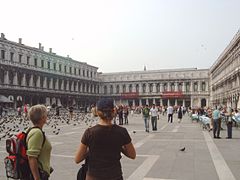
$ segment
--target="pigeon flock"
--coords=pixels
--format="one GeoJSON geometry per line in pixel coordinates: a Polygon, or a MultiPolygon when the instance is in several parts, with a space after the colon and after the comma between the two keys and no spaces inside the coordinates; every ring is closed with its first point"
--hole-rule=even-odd
{"type": "MultiPolygon", "coordinates": [[[[97,123],[98,119],[99,118],[93,118],[90,113],[75,112],[73,118],[71,119],[68,112],[67,111],[63,112],[62,112],[60,116],[56,116],[53,112],[49,112],[48,117],[47,124],[44,126],[47,128],[54,134],[57,135],[61,133],[61,127],[64,125],[68,126],[73,126],[82,125],[85,127],[91,127],[97,123]]],[[[12,115],[8,115],[1,118],[0,119],[0,141],[5,139],[10,138],[15,135],[22,131],[26,131],[28,128],[32,126],[32,124],[28,118],[23,116],[12,115]]]]}

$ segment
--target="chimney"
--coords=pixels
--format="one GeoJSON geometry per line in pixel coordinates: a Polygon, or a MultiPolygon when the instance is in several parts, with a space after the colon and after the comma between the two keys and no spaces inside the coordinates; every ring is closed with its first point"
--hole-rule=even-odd
{"type": "Polygon", "coordinates": [[[52,53],[52,48],[49,48],[49,53],[52,53]]]}
{"type": "Polygon", "coordinates": [[[69,55],[67,55],[67,58],[69,58],[69,55]]]}
{"type": "Polygon", "coordinates": [[[22,38],[19,38],[19,44],[22,44],[22,38]]]}
{"type": "Polygon", "coordinates": [[[44,46],[43,47],[42,45],[41,50],[44,51],[44,46]]]}
{"type": "Polygon", "coordinates": [[[5,34],[3,33],[1,33],[1,39],[5,39],[5,34]]]}
{"type": "Polygon", "coordinates": [[[41,51],[41,43],[39,43],[39,48],[41,51]]]}

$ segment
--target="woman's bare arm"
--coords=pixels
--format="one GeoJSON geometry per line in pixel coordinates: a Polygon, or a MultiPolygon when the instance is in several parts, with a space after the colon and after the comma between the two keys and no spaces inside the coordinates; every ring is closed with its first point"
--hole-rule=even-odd
{"type": "Polygon", "coordinates": [[[130,143],[128,144],[123,146],[122,149],[122,153],[129,158],[134,159],[136,158],[136,152],[134,147],[132,143],[130,143]]]}
{"type": "Polygon", "coordinates": [[[36,157],[33,157],[29,156],[28,158],[29,164],[32,174],[34,178],[34,180],[40,180],[40,177],[38,167],[38,161],[36,157]]]}
{"type": "Polygon", "coordinates": [[[77,164],[84,160],[86,158],[88,151],[88,147],[82,143],[80,143],[80,145],[76,153],[75,158],[75,163],[77,163],[77,164]]]}

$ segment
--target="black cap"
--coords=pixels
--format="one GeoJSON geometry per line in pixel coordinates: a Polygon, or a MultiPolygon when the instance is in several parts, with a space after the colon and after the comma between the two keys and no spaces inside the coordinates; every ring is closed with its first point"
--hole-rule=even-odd
{"type": "Polygon", "coordinates": [[[113,99],[107,98],[102,98],[104,99],[100,99],[97,104],[97,109],[101,111],[104,110],[110,110],[114,108],[114,104],[113,99]]]}

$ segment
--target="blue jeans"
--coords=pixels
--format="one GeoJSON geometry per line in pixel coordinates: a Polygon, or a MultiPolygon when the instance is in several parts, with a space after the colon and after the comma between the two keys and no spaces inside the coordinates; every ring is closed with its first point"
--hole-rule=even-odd
{"type": "Polygon", "coordinates": [[[148,130],[149,132],[149,117],[144,117],[145,128],[147,132],[148,130]]]}
{"type": "Polygon", "coordinates": [[[154,131],[158,130],[157,129],[157,116],[153,116],[155,117],[151,117],[152,129],[154,131]]]}

